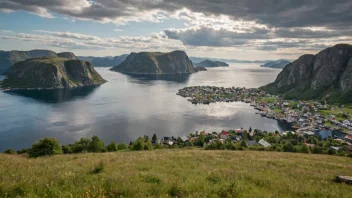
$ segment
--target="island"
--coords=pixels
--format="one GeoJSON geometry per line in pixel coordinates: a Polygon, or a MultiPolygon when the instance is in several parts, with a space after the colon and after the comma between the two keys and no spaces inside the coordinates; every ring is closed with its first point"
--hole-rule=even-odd
{"type": "Polygon", "coordinates": [[[189,74],[197,72],[197,71],[193,66],[192,62],[184,51],[174,51],[169,53],[153,52],[148,52],[132,53],[120,64],[110,69],[110,70],[128,74],[156,75],[171,74],[189,74]]]}
{"type": "Polygon", "coordinates": [[[195,63],[195,66],[210,67],[225,67],[229,66],[228,64],[224,62],[218,61],[205,60],[199,63],[195,63]]]}
{"type": "Polygon", "coordinates": [[[78,60],[74,60],[58,57],[40,57],[38,58],[33,58],[18,62],[8,69],[5,79],[0,84],[1,88],[7,90],[34,89],[47,89],[68,88],[89,86],[93,86],[105,83],[106,81],[94,69],[91,63],[89,62],[78,60]]]}
{"type": "Polygon", "coordinates": [[[77,59],[77,57],[71,52],[69,52],[57,53],[50,50],[46,50],[36,49],[35,50],[25,51],[15,51],[17,50],[11,51],[1,51],[0,49],[0,74],[5,74],[4,72],[8,70],[12,65],[20,61],[23,61],[31,58],[46,57],[60,57],[70,59],[77,59]]]}
{"type": "Polygon", "coordinates": [[[330,47],[321,51],[315,55],[310,54],[304,55],[286,66],[279,74],[274,82],[260,88],[260,89],[272,94],[277,94],[281,95],[286,99],[295,99],[308,100],[313,99],[336,103],[352,103],[352,45],[344,44],[339,44],[332,47],[330,47]]]}
{"type": "Polygon", "coordinates": [[[197,66],[196,68],[195,66],[195,70],[198,72],[203,71],[207,71],[207,69],[206,68],[201,66],[197,66]]]}
{"type": "Polygon", "coordinates": [[[263,67],[277,69],[281,69],[285,67],[286,65],[290,63],[290,61],[281,59],[280,60],[272,61],[266,63],[260,66],[263,67]]]}

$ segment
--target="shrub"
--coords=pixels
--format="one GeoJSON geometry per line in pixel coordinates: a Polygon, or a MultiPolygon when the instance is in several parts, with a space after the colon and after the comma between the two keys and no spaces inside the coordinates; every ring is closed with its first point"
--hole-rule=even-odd
{"type": "Polygon", "coordinates": [[[101,160],[98,165],[95,167],[91,173],[94,174],[98,174],[102,172],[104,168],[105,167],[103,162],[101,160]]]}
{"type": "Polygon", "coordinates": [[[128,149],[127,145],[124,143],[122,143],[118,145],[118,150],[123,150],[128,149]]]}
{"type": "Polygon", "coordinates": [[[30,157],[49,156],[62,153],[62,148],[60,144],[56,139],[52,138],[43,138],[45,139],[41,139],[39,142],[35,142],[29,152],[30,157]]]}
{"type": "Polygon", "coordinates": [[[89,145],[88,150],[90,152],[104,152],[105,150],[105,146],[104,142],[97,137],[98,136],[93,136],[89,145]]]}
{"type": "Polygon", "coordinates": [[[16,154],[16,151],[10,148],[11,149],[7,149],[7,150],[3,152],[6,154],[12,154],[10,155],[15,154],[16,154]]]}
{"type": "Polygon", "coordinates": [[[303,144],[301,148],[301,152],[304,153],[311,153],[310,148],[305,144],[303,144]]]}
{"type": "Polygon", "coordinates": [[[336,154],[336,150],[332,148],[329,148],[328,150],[328,154],[331,155],[335,155],[336,154]]]}
{"type": "Polygon", "coordinates": [[[195,141],[194,145],[196,146],[203,147],[205,143],[205,135],[202,133],[195,141]]]}
{"type": "Polygon", "coordinates": [[[158,143],[156,145],[155,143],[154,149],[163,149],[162,145],[158,143]]]}
{"type": "Polygon", "coordinates": [[[68,154],[73,153],[72,150],[71,146],[69,145],[64,145],[66,146],[62,146],[62,150],[64,154],[68,154]]]}
{"type": "Polygon", "coordinates": [[[294,152],[295,150],[294,146],[289,142],[285,144],[283,148],[284,152],[294,152]]]}
{"type": "Polygon", "coordinates": [[[20,154],[29,153],[30,149],[31,148],[25,148],[23,149],[19,150],[18,149],[17,154],[20,154]]]}
{"type": "Polygon", "coordinates": [[[245,148],[248,148],[248,144],[246,140],[242,139],[244,140],[242,140],[240,145],[245,148]]]}
{"type": "Polygon", "coordinates": [[[112,152],[114,152],[118,150],[118,148],[117,144],[113,141],[107,146],[107,151],[112,152]]]}
{"type": "Polygon", "coordinates": [[[152,150],[152,146],[150,142],[146,142],[145,139],[140,137],[141,138],[139,138],[134,142],[133,142],[131,146],[131,150],[139,151],[142,150],[152,150]]]}

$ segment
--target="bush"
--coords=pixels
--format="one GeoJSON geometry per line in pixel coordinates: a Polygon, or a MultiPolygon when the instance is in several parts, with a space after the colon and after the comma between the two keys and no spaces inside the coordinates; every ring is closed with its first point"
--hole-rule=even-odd
{"type": "Polygon", "coordinates": [[[246,140],[243,139],[241,142],[241,146],[245,148],[248,148],[248,144],[246,140]]]}
{"type": "Polygon", "coordinates": [[[118,145],[118,150],[124,150],[128,149],[127,145],[124,143],[122,143],[118,145]]]}
{"type": "Polygon", "coordinates": [[[7,149],[7,150],[3,152],[6,154],[12,154],[10,155],[15,154],[16,154],[16,151],[10,148],[11,149],[7,149]]]}
{"type": "Polygon", "coordinates": [[[118,151],[118,146],[117,145],[113,140],[107,147],[107,151],[112,152],[118,151]]]}
{"type": "Polygon", "coordinates": [[[141,137],[139,138],[134,142],[132,144],[130,148],[132,148],[130,149],[136,151],[145,150],[152,150],[152,148],[153,148],[151,143],[149,142],[151,141],[146,141],[145,138],[141,138],[141,137]]]}
{"type": "Polygon", "coordinates": [[[41,139],[39,142],[35,142],[29,152],[30,157],[49,156],[57,154],[62,154],[62,148],[60,144],[56,139],[52,138],[43,138],[45,139],[41,139]]]}
{"type": "Polygon", "coordinates": [[[155,143],[154,149],[163,149],[162,145],[158,143],[156,145],[155,143]]]}
{"type": "Polygon", "coordinates": [[[97,136],[93,136],[89,145],[88,150],[90,152],[103,152],[107,149],[105,149],[105,145],[103,141],[98,138],[97,136]]]}
{"type": "Polygon", "coordinates": [[[301,152],[304,153],[311,153],[310,148],[305,144],[303,144],[301,148],[301,152]]]}
{"type": "Polygon", "coordinates": [[[336,154],[336,150],[332,148],[329,148],[328,150],[328,154],[331,155],[335,155],[336,154]]]}
{"type": "Polygon", "coordinates": [[[64,145],[66,146],[62,146],[62,150],[64,154],[68,154],[73,153],[72,149],[70,145],[64,145]]]}
{"type": "Polygon", "coordinates": [[[95,167],[91,173],[94,174],[98,174],[102,172],[104,168],[105,167],[103,162],[101,160],[100,163],[95,167]]]}
{"type": "Polygon", "coordinates": [[[88,149],[91,142],[91,140],[87,138],[81,138],[80,141],[75,142],[73,145],[70,145],[71,147],[72,152],[75,153],[81,153],[88,152],[88,149]]]}
{"type": "Polygon", "coordinates": [[[295,150],[294,146],[289,142],[285,144],[283,148],[284,152],[294,152],[295,150]]]}

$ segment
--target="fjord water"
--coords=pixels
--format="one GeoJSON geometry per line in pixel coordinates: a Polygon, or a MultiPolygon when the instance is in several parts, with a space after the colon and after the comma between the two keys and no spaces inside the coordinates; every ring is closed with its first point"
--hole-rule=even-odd
{"type": "Polygon", "coordinates": [[[239,102],[231,103],[218,103],[207,105],[193,105],[184,98],[176,95],[178,90],[186,86],[205,85],[231,87],[258,87],[272,82],[280,71],[275,69],[261,68],[257,65],[243,64],[219,68],[211,68],[205,72],[201,72],[186,76],[172,76],[154,77],[130,76],[115,72],[109,71],[109,68],[95,68],[108,82],[98,87],[92,88],[81,88],[69,90],[29,91],[12,92],[0,92],[0,151],[10,148],[19,149],[31,146],[33,142],[44,137],[54,137],[64,144],[72,143],[82,137],[90,137],[96,134],[107,143],[113,140],[118,143],[131,141],[140,136],[147,135],[152,136],[155,132],[159,137],[187,135],[191,132],[204,130],[209,132],[227,129],[243,128],[248,129],[249,127],[272,131],[285,131],[289,126],[272,119],[265,118],[255,113],[254,109],[247,104],[239,102]]]}

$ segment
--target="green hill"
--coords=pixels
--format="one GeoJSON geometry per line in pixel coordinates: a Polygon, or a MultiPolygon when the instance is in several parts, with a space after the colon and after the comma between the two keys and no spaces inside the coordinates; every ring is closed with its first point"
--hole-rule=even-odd
{"type": "Polygon", "coordinates": [[[163,150],[132,152],[121,152],[89,154],[59,155],[50,157],[28,158],[22,155],[10,155],[0,154],[0,197],[135,197],[262,197],[352,197],[352,185],[336,183],[333,180],[336,175],[352,175],[351,158],[325,155],[315,155],[291,153],[255,151],[210,151],[194,149],[186,150],[182,149],[170,150],[163,150]]]}
{"type": "Polygon", "coordinates": [[[73,60],[57,57],[41,57],[21,61],[15,64],[6,72],[7,76],[0,84],[2,88],[7,89],[42,89],[65,88],[99,85],[106,82],[94,69],[91,63],[89,62],[77,60],[73,60]]]}

